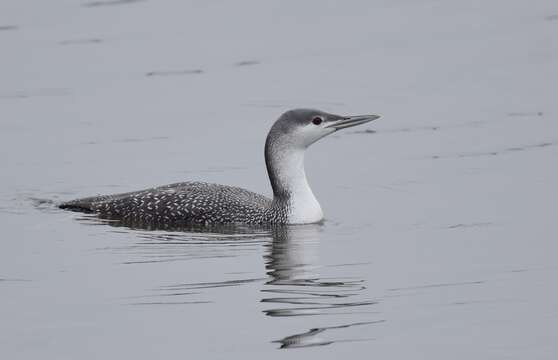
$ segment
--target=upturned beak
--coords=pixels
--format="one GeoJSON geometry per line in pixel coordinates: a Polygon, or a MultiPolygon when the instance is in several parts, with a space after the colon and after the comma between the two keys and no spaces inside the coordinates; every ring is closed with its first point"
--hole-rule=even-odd
{"type": "Polygon", "coordinates": [[[370,122],[379,118],[379,115],[361,115],[357,116],[351,116],[342,118],[331,123],[330,125],[326,126],[326,128],[334,128],[335,130],[339,130],[359,125],[370,122]]]}

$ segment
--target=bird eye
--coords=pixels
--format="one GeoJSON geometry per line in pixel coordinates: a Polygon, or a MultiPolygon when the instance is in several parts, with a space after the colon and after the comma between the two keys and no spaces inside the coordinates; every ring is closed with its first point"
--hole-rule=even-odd
{"type": "Polygon", "coordinates": [[[320,117],[315,117],[312,119],[312,123],[315,125],[319,125],[322,123],[323,119],[320,117]]]}

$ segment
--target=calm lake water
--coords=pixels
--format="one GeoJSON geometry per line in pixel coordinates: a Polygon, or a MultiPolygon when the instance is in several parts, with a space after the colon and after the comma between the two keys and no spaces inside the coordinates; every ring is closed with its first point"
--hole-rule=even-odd
{"type": "Polygon", "coordinates": [[[558,104],[556,100],[558,8],[555,1],[434,2],[428,1],[275,2],[129,1],[74,1],[24,2],[12,0],[0,3],[0,156],[2,167],[0,174],[0,357],[4,359],[192,358],[294,359],[383,358],[474,359],[556,359],[558,314],[557,263],[558,104]],[[132,229],[54,208],[56,202],[89,195],[122,192],[182,181],[199,180],[239,186],[270,195],[263,157],[263,144],[268,128],[283,111],[297,107],[314,107],[340,114],[379,113],[381,120],[325,138],[308,151],[307,175],[327,217],[324,224],[267,229],[223,228],[164,230],[132,229]]]}

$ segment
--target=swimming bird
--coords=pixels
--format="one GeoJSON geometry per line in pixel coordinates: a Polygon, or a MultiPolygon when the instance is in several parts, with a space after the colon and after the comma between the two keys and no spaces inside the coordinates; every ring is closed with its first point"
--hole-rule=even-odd
{"type": "Polygon", "coordinates": [[[241,224],[268,225],[273,224],[303,224],[320,222],[323,218],[322,210],[308,183],[304,168],[304,160],[305,150],[318,140],[339,130],[363,124],[378,119],[379,115],[341,116],[312,109],[295,109],[283,113],[273,125],[268,133],[265,144],[265,162],[273,193],[272,199],[238,187],[198,182],[183,182],[132,192],[83,198],[62,203],[58,206],[63,209],[97,214],[100,218],[119,220],[130,223],[173,225],[241,224]]]}

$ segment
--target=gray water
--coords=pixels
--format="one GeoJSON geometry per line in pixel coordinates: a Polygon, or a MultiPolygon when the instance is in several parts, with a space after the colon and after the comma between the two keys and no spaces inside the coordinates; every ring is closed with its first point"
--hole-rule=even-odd
{"type": "Polygon", "coordinates": [[[312,358],[556,359],[558,309],[557,221],[558,91],[557,5],[555,1],[363,1],[337,2],[73,1],[11,1],[0,2],[0,227],[0,355],[1,359],[196,358],[312,358]],[[325,224],[268,229],[218,228],[175,231],[131,229],[55,208],[54,203],[82,196],[129,191],[181,181],[199,180],[234,185],[270,195],[263,157],[265,133],[281,112],[294,107],[314,107],[340,114],[380,113],[380,121],[335,134],[313,146],[307,154],[307,175],[326,215],[325,224]]]}

